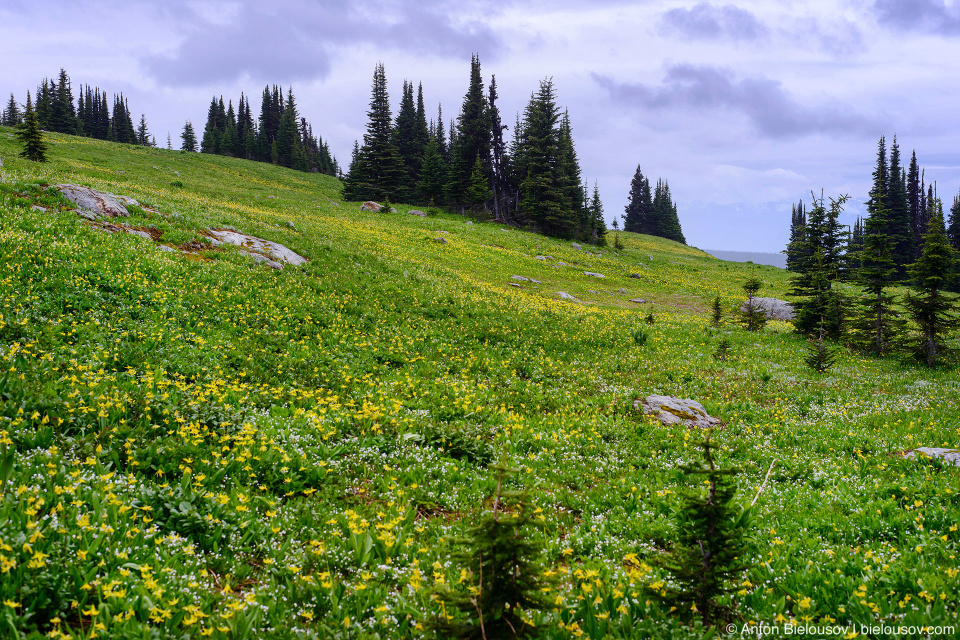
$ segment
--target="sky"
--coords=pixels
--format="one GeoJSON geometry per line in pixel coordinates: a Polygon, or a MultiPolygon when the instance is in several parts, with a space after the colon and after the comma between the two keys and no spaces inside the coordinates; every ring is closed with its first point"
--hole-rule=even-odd
{"type": "Polygon", "coordinates": [[[881,0],[690,2],[675,0],[512,1],[440,0],[160,0],[3,0],[0,4],[0,91],[4,103],[12,91],[22,103],[41,81],[66,68],[75,89],[84,83],[127,96],[135,121],[142,112],[159,145],[165,146],[169,131],[176,149],[186,120],[202,131],[211,97],[253,96],[255,118],[264,85],[292,86],[300,110],[346,168],[354,141],[363,137],[375,64],[383,61],[395,115],[404,79],[422,84],[429,118],[441,104],[446,123],[458,115],[468,83],[471,55],[479,55],[485,81],[496,75],[503,121],[511,127],[542,80],[552,78],[559,105],[569,112],[584,179],[599,186],[608,223],[622,214],[638,164],[647,177],[668,179],[688,244],[707,249],[778,252],[785,248],[792,202],[817,196],[852,196],[841,221],[850,225],[863,210],[880,136],[896,137],[907,161],[912,150],[948,209],[960,185],[960,0],[881,0]]]}

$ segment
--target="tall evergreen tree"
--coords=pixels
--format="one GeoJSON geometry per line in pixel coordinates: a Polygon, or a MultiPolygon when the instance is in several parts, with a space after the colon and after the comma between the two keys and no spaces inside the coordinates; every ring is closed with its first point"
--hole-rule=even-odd
{"type": "Polygon", "coordinates": [[[145,117],[145,114],[142,114],[136,134],[137,144],[144,146],[152,146],[151,141],[151,135],[150,135],[145,117]]]}
{"type": "Polygon", "coordinates": [[[21,121],[22,117],[19,105],[18,104],[13,93],[11,93],[8,103],[3,113],[2,123],[3,125],[12,127],[18,125],[21,121]]]}
{"type": "Polygon", "coordinates": [[[921,246],[921,239],[926,229],[920,224],[925,214],[921,208],[922,195],[921,175],[915,151],[913,151],[907,172],[906,187],[912,239],[912,246],[914,250],[914,258],[919,257],[921,246]]]}
{"type": "Polygon", "coordinates": [[[523,176],[520,186],[521,200],[518,209],[525,220],[535,225],[545,234],[562,238],[572,238],[576,234],[578,221],[564,192],[558,160],[561,152],[558,127],[559,111],[556,105],[552,79],[541,81],[539,91],[533,95],[525,110],[522,128],[522,152],[518,154],[517,165],[519,175],[523,176]]]}
{"type": "Polygon", "coordinates": [[[591,243],[594,239],[595,225],[592,217],[588,200],[587,188],[582,182],[581,171],[573,140],[571,125],[568,112],[565,110],[559,121],[558,138],[558,146],[559,154],[558,158],[560,186],[563,191],[564,200],[569,203],[571,210],[571,216],[577,221],[577,235],[583,240],[591,243]]]}
{"type": "Polygon", "coordinates": [[[397,197],[400,201],[407,202],[412,201],[414,196],[413,191],[418,180],[423,158],[423,151],[419,146],[419,139],[417,111],[415,106],[412,83],[405,80],[403,84],[402,96],[393,133],[393,139],[401,157],[404,167],[403,174],[400,181],[397,197]]]}
{"type": "Polygon", "coordinates": [[[960,193],[954,197],[950,211],[948,224],[946,230],[947,237],[952,247],[958,252],[960,252],[960,193]]]}
{"type": "Polygon", "coordinates": [[[786,267],[788,271],[797,271],[803,258],[802,252],[805,248],[806,238],[806,214],[802,199],[798,204],[792,205],[790,233],[787,249],[783,252],[786,254],[786,267]]]}
{"type": "Polygon", "coordinates": [[[419,181],[417,185],[416,195],[417,201],[434,206],[442,204],[444,200],[444,188],[446,181],[446,164],[441,154],[439,142],[436,136],[430,138],[424,159],[419,181]]]}
{"type": "Polygon", "coordinates": [[[77,120],[70,80],[65,70],[61,68],[59,76],[51,102],[49,121],[49,127],[52,131],[69,134],[77,134],[77,120]]]}
{"type": "Polygon", "coordinates": [[[938,199],[934,198],[929,205],[930,210],[928,230],[923,239],[923,250],[917,261],[910,266],[909,274],[913,282],[914,293],[908,293],[904,301],[909,314],[918,327],[919,333],[910,343],[917,358],[931,367],[941,361],[948,351],[945,341],[947,333],[960,326],[957,310],[960,305],[955,297],[944,294],[944,288],[958,261],[957,253],[949,243],[944,225],[942,206],[938,199]]]}
{"type": "Polygon", "coordinates": [[[803,335],[810,335],[821,331],[832,337],[839,337],[843,328],[843,299],[833,285],[839,280],[843,262],[843,245],[840,232],[839,216],[849,196],[843,195],[831,201],[828,209],[822,193],[820,199],[811,193],[812,201],[802,236],[796,249],[797,255],[793,270],[795,274],[792,279],[792,294],[798,297],[794,305],[795,310],[794,325],[797,332],[803,335]]]}
{"type": "Polygon", "coordinates": [[[678,217],[676,205],[673,201],[667,181],[658,179],[653,198],[652,209],[653,228],[651,234],[685,244],[685,239],[682,233],[678,217]]]}
{"type": "Polygon", "coordinates": [[[29,160],[39,162],[47,162],[47,148],[42,134],[38,118],[32,106],[30,95],[28,91],[27,102],[22,123],[18,124],[17,139],[23,146],[19,155],[29,160]]]}
{"type": "Polygon", "coordinates": [[[909,206],[909,197],[906,177],[901,166],[899,145],[895,136],[891,147],[887,189],[888,223],[888,235],[892,244],[893,257],[898,269],[898,276],[902,277],[906,276],[906,265],[912,262],[914,258],[913,245],[913,233],[911,227],[911,212],[909,206]]]}
{"type": "Polygon", "coordinates": [[[651,234],[655,228],[652,222],[652,199],[649,181],[643,174],[639,164],[632,179],[628,202],[623,217],[624,225],[624,231],[636,233],[651,234]]]}
{"type": "Polygon", "coordinates": [[[403,163],[398,150],[393,141],[392,130],[392,121],[384,67],[382,63],[378,63],[374,72],[370,109],[367,113],[368,122],[363,145],[359,150],[348,174],[343,180],[343,199],[352,201],[372,199],[377,200],[390,199],[396,201],[396,195],[403,172],[403,163]]]}
{"type": "Polygon", "coordinates": [[[492,75],[488,93],[488,103],[489,119],[491,130],[491,178],[493,209],[495,219],[506,221],[512,219],[511,210],[512,194],[515,190],[511,180],[510,159],[504,139],[503,133],[507,126],[503,125],[500,112],[496,103],[499,97],[496,82],[496,77],[492,75]]]}
{"type": "Polygon", "coordinates": [[[184,126],[181,135],[181,150],[192,152],[197,152],[197,139],[191,122],[187,121],[184,126]]]}
{"type": "Polygon", "coordinates": [[[864,224],[864,235],[863,248],[859,254],[860,268],[856,275],[856,280],[864,290],[851,323],[851,336],[853,344],[868,353],[878,356],[886,355],[894,349],[902,330],[902,323],[893,309],[895,301],[889,289],[896,278],[896,264],[893,257],[893,246],[888,235],[889,223],[886,188],[888,183],[885,144],[882,136],[878,144],[878,160],[873,176],[873,184],[867,204],[868,216],[864,224]]]}
{"type": "Polygon", "coordinates": [[[595,181],[592,197],[589,209],[591,217],[592,227],[590,236],[593,243],[599,246],[606,246],[607,242],[607,231],[602,202],[600,198],[598,186],[597,182],[595,181]]]}
{"type": "Polygon", "coordinates": [[[50,127],[50,120],[55,92],[55,88],[52,81],[47,78],[45,78],[37,90],[37,96],[35,110],[39,125],[41,129],[48,130],[50,127]]]}
{"type": "Polygon", "coordinates": [[[485,178],[490,181],[490,162],[491,130],[480,65],[479,57],[475,55],[471,61],[470,83],[457,122],[455,140],[451,140],[451,162],[448,172],[448,181],[447,190],[450,201],[455,204],[462,204],[466,192],[470,185],[475,160],[479,155],[485,178]]]}
{"type": "Polygon", "coordinates": [[[287,101],[282,114],[276,141],[277,162],[280,166],[289,167],[295,167],[295,159],[303,152],[300,148],[300,139],[298,125],[298,115],[292,88],[288,87],[287,101]]]}

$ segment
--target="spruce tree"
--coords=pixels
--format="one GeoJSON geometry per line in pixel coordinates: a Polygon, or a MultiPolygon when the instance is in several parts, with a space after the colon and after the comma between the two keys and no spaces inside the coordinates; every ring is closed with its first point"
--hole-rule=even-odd
{"type": "Polygon", "coordinates": [[[405,80],[403,84],[402,96],[393,133],[393,141],[397,148],[402,160],[404,169],[398,187],[397,200],[410,203],[413,199],[415,186],[418,181],[423,159],[423,151],[419,146],[417,112],[414,100],[412,83],[405,80]]]}
{"type": "Polygon", "coordinates": [[[881,137],[878,147],[878,160],[873,176],[873,185],[867,205],[868,216],[864,224],[863,248],[859,254],[860,268],[854,278],[863,289],[851,325],[851,343],[865,352],[878,356],[886,355],[896,347],[903,325],[893,309],[895,300],[889,292],[889,288],[896,278],[896,264],[893,258],[893,247],[888,234],[889,226],[886,187],[887,166],[885,160],[885,140],[881,137]]]}
{"type": "Polygon", "coordinates": [[[487,101],[485,97],[479,56],[473,55],[471,61],[470,81],[457,122],[455,140],[451,142],[451,162],[448,172],[447,192],[449,200],[454,204],[463,204],[465,194],[471,182],[475,160],[479,155],[485,178],[490,180],[491,131],[487,101]]]}
{"type": "Polygon", "coordinates": [[[136,132],[137,144],[144,146],[151,146],[151,139],[144,113],[143,115],[142,113],[139,125],[136,132]]]}
{"type": "Polygon", "coordinates": [[[61,133],[72,134],[77,134],[77,120],[70,80],[65,70],[61,68],[59,76],[51,102],[49,125],[50,130],[61,133]]]}
{"type": "Polygon", "coordinates": [[[839,216],[849,196],[843,195],[831,201],[828,209],[823,194],[819,199],[811,192],[812,202],[801,239],[797,242],[791,293],[798,298],[794,304],[795,314],[793,322],[797,332],[806,336],[822,328],[831,337],[839,337],[843,328],[843,300],[834,285],[840,278],[843,262],[843,244],[840,232],[839,216]]]}
{"type": "Polygon", "coordinates": [[[292,87],[288,87],[287,101],[281,117],[276,142],[277,164],[286,167],[294,167],[296,158],[301,154],[298,124],[298,116],[294,96],[292,92],[292,87]]]}
{"type": "Polygon", "coordinates": [[[803,260],[802,253],[805,247],[806,239],[806,215],[803,202],[801,199],[797,205],[792,205],[790,233],[787,249],[783,252],[786,254],[786,270],[795,272],[799,269],[803,260]]]}
{"type": "Polygon", "coordinates": [[[524,113],[522,149],[518,154],[517,167],[523,178],[520,184],[521,200],[519,206],[519,211],[524,220],[534,225],[547,235],[568,239],[574,237],[577,230],[577,220],[563,190],[559,164],[560,149],[558,128],[559,112],[555,102],[552,79],[541,81],[539,92],[533,95],[524,113]]]}
{"type": "Polygon", "coordinates": [[[512,219],[511,204],[515,204],[511,196],[515,189],[511,176],[510,159],[504,139],[503,132],[507,127],[502,124],[500,112],[496,102],[499,97],[496,82],[496,77],[492,75],[488,95],[488,105],[491,134],[491,154],[492,190],[493,210],[495,219],[506,221],[512,219]]]}
{"type": "Polygon", "coordinates": [[[24,114],[23,122],[18,125],[17,139],[23,146],[19,156],[37,162],[47,162],[46,154],[47,150],[40,127],[39,120],[33,108],[29,92],[28,92],[26,108],[24,114]]]}
{"type": "Polygon", "coordinates": [[[184,126],[181,135],[181,150],[189,152],[197,152],[197,139],[191,122],[187,121],[184,126]]]}
{"type": "Polygon", "coordinates": [[[8,103],[3,113],[2,124],[5,126],[13,127],[20,124],[22,117],[19,106],[13,93],[11,93],[8,103]]]}
{"type": "Polygon", "coordinates": [[[348,174],[343,180],[343,199],[355,201],[372,199],[377,200],[392,199],[396,201],[396,194],[404,171],[401,157],[392,137],[392,122],[384,68],[383,63],[378,63],[374,72],[370,109],[367,114],[369,119],[363,145],[359,150],[348,174]]]}
{"type": "Polygon", "coordinates": [[[444,200],[444,188],[446,181],[446,165],[441,154],[438,138],[434,136],[430,140],[427,146],[419,181],[416,190],[417,201],[433,206],[440,206],[444,200]]]}
{"type": "Polygon", "coordinates": [[[652,215],[652,201],[649,180],[644,177],[640,165],[638,165],[632,180],[629,195],[628,203],[625,209],[625,213],[622,217],[624,221],[624,231],[648,234],[652,231],[651,219],[652,215]]]}
{"type": "Polygon", "coordinates": [[[946,233],[949,241],[954,250],[960,252],[960,194],[955,196],[950,210],[949,219],[946,229],[946,233]]]}
{"type": "Polygon", "coordinates": [[[591,232],[591,241],[598,246],[606,246],[607,242],[606,236],[607,232],[602,203],[599,192],[597,182],[595,182],[593,193],[589,208],[591,216],[592,229],[591,232]]]}
{"type": "Polygon", "coordinates": [[[906,274],[906,265],[912,262],[914,258],[913,245],[913,233],[911,227],[911,213],[908,200],[908,190],[904,173],[900,163],[900,154],[898,142],[895,135],[891,149],[887,191],[888,226],[887,233],[892,245],[892,254],[898,269],[898,276],[902,279],[906,274]]]}
{"type": "Polygon", "coordinates": [[[570,215],[575,219],[577,228],[576,235],[585,242],[593,242],[595,227],[590,208],[588,188],[581,182],[581,171],[574,144],[571,125],[568,112],[565,110],[559,121],[558,138],[558,156],[560,187],[563,192],[564,199],[569,205],[571,209],[570,215]]]}
{"type": "Polygon", "coordinates": [[[923,238],[923,250],[918,260],[909,266],[909,274],[913,282],[913,292],[906,295],[905,305],[911,318],[919,328],[918,335],[908,343],[917,358],[931,368],[942,361],[948,350],[944,340],[948,333],[960,326],[960,318],[956,315],[960,305],[955,297],[944,294],[944,288],[958,261],[957,252],[951,245],[947,237],[943,219],[942,204],[935,198],[931,208],[927,232],[923,238]]]}
{"type": "Polygon", "coordinates": [[[55,87],[52,81],[45,77],[37,90],[35,110],[39,125],[41,129],[50,130],[50,119],[55,91],[55,87]]]}
{"type": "Polygon", "coordinates": [[[914,259],[919,256],[921,246],[921,239],[926,230],[922,224],[924,213],[921,208],[922,194],[920,169],[918,164],[915,151],[913,151],[907,172],[906,185],[908,206],[910,218],[910,225],[912,240],[912,246],[914,250],[914,259]]]}
{"type": "Polygon", "coordinates": [[[485,219],[487,210],[486,204],[492,196],[490,185],[485,173],[483,164],[478,154],[475,161],[471,177],[470,185],[464,197],[464,205],[476,216],[485,219]]]}

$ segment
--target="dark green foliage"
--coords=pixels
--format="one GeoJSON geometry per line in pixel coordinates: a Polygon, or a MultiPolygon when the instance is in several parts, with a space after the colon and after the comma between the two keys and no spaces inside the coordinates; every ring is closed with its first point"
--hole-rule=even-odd
{"type": "MultiPolygon", "coordinates": [[[[397,196],[400,201],[409,202],[414,200],[414,190],[419,178],[424,158],[426,140],[421,140],[420,124],[414,100],[412,83],[404,81],[401,101],[393,134],[393,139],[403,163],[403,171],[400,182],[397,196]]],[[[420,97],[422,105],[422,87],[420,97]]]]}
{"type": "Polygon", "coordinates": [[[830,369],[835,363],[837,356],[837,352],[824,342],[824,331],[820,330],[818,334],[809,336],[808,340],[807,351],[804,361],[809,367],[818,373],[823,373],[830,369]]]}
{"type": "Polygon", "coordinates": [[[282,114],[276,139],[277,164],[290,168],[294,168],[296,156],[303,151],[300,148],[300,139],[298,127],[298,115],[292,89],[288,87],[287,100],[282,114]]]}
{"type": "Polygon", "coordinates": [[[637,327],[633,332],[632,335],[634,342],[638,346],[644,346],[648,341],[650,337],[650,333],[646,330],[641,327],[637,327]]]}
{"type": "Polygon", "coordinates": [[[926,225],[924,224],[925,210],[923,206],[922,174],[917,161],[916,153],[914,150],[907,172],[906,181],[907,203],[910,219],[910,226],[914,258],[919,257],[922,243],[922,237],[926,231],[926,225]]]}
{"type": "Polygon", "coordinates": [[[719,295],[715,297],[712,306],[712,328],[719,328],[723,317],[721,300],[719,295]]]}
{"type": "Polygon", "coordinates": [[[44,78],[43,82],[37,87],[35,110],[40,128],[46,130],[50,128],[50,118],[53,106],[53,99],[55,95],[55,86],[48,78],[44,78]]]}
{"type": "Polygon", "coordinates": [[[803,253],[806,249],[806,214],[802,200],[796,205],[792,205],[790,235],[787,248],[784,252],[786,255],[786,267],[788,271],[797,271],[805,256],[803,253]]]}
{"type": "Polygon", "coordinates": [[[136,132],[137,144],[144,146],[153,146],[153,145],[144,114],[142,114],[139,125],[136,132]]]}
{"type": "Polygon", "coordinates": [[[358,149],[356,157],[343,181],[343,199],[352,201],[369,200],[379,201],[391,197],[395,199],[403,174],[403,163],[393,139],[392,122],[384,66],[380,62],[374,72],[370,109],[367,114],[369,119],[363,145],[358,149]]]}
{"type": "Polygon", "coordinates": [[[712,355],[713,358],[719,361],[726,361],[729,356],[729,351],[731,344],[728,338],[724,337],[719,342],[716,350],[712,355]]]}
{"type": "Polygon", "coordinates": [[[893,257],[898,269],[898,277],[903,278],[906,273],[906,265],[914,260],[913,241],[913,232],[911,228],[911,212],[909,207],[907,181],[906,175],[901,167],[899,146],[895,135],[891,149],[888,176],[887,194],[888,204],[888,220],[887,233],[890,239],[893,257]]]}
{"type": "Polygon", "coordinates": [[[498,97],[496,82],[496,77],[492,76],[488,94],[488,106],[491,137],[492,208],[495,219],[506,220],[513,217],[510,213],[515,203],[515,196],[516,186],[512,178],[510,167],[511,160],[508,154],[503,135],[503,131],[507,128],[502,122],[499,109],[496,104],[498,97]]]}
{"type": "Polygon", "coordinates": [[[451,161],[448,173],[447,193],[450,201],[456,205],[466,204],[464,199],[470,187],[475,160],[479,155],[485,178],[489,180],[490,174],[491,131],[490,126],[488,103],[485,97],[479,57],[474,55],[471,60],[471,66],[469,86],[462,105],[456,128],[456,138],[452,139],[450,147],[451,161]]]}
{"type": "Polygon", "coordinates": [[[37,115],[33,108],[30,97],[28,92],[26,108],[24,114],[23,122],[18,127],[16,137],[23,147],[19,155],[29,160],[39,162],[47,162],[46,154],[47,150],[37,115]]]}
{"type": "MultiPolygon", "coordinates": [[[[618,232],[614,237],[613,247],[615,251],[620,252],[624,251],[625,247],[620,237],[618,232]]],[[[617,225],[616,218],[613,224],[615,229],[617,225]]]]}
{"type": "Polygon", "coordinates": [[[918,335],[908,344],[917,358],[931,368],[942,361],[948,350],[944,341],[948,333],[960,326],[960,320],[957,316],[958,303],[955,297],[944,294],[943,288],[958,262],[957,253],[949,243],[944,226],[942,210],[939,200],[934,199],[927,232],[923,237],[923,250],[918,260],[909,267],[909,274],[913,282],[914,293],[907,294],[905,302],[909,315],[919,329],[918,335]]]}
{"type": "Polygon", "coordinates": [[[442,203],[444,199],[444,187],[446,180],[446,164],[443,159],[439,141],[436,136],[432,136],[427,145],[419,181],[417,185],[417,200],[426,204],[435,205],[442,203]]]}
{"type": "Polygon", "coordinates": [[[762,283],[757,277],[752,277],[744,283],[743,288],[748,297],[742,308],[738,312],[738,320],[741,325],[749,331],[759,331],[763,329],[767,321],[767,316],[765,311],[756,304],[754,299],[756,295],[762,287],[762,283]]]}
{"type": "Polygon", "coordinates": [[[602,203],[600,197],[597,183],[595,182],[593,193],[590,203],[589,211],[591,226],[591,231],[589,237],[589,241],[599,246],[606,246],[607,242],[606,237],[607,232],[602,203]]]}
{"type": "Polygon", "coordinates": [[[60,133],[71,134],[76,134],[78,126],[70,80],[65,70],[61,68],[57,84],[54,86],[51,98],[49,125],[50,130],[60,133]]]}
{"type": "Polygon", "coordinates": [[[110,123],[110,131],[108,138],[120,143],[131,144],[137,144],[137,137],[129,109],[128,103],[122,93],[114,96],[113,114],[110,123]]]}
{"type": "Polygon", "coordinates": [[[466,538],[458,540],[461,550],[454,554],[454,559],[460,562],[468,577],[464,591],[439,590],[437,597],[443,605],[440,615],[429,625],[443,638],[484,639],[488,640],[529,636],[536,630],[523,621],[525,611],[546,609],[549,605],[540,589],[543,584],[538,580],[541,546],[533,537],[534,531],[542,526],[532,515],[521,494],[504,490],[505,476],[516,472],[501,465],[490,465],[497,473],[497,483],[492,510],[482,515],[478,523],[471,527],[466,538]],[[502,502],[509,503],[510,512],[505,512],[502,502]],[[450,615],[455,611],[461,615],[450,615]]]}
{"type": "Polygon", "coordinates": [[[181,150],[192,152],[197,152],[197,139],[191,122],[187,121],[184,126],[181,135],[181,150]]]}
{"type": "Polygon", "coordinates": [[[895,298],[887,291],[896,278],[896,264],[893,258],[893,248],[888,235],[888,218],[885,152],[884,139],[881,137],[878,147],[878,161],[873,175],[874,181],[867,207],[869,215],[864,224],[863,248],[858,255],[860,266],[854,278],[864,291],[858,302],[850,327],[851,344],[865,352],[880,356],[890,353],[896,345],[903,325],[893,308],[895,298]]]}
{"type": "Polygon", "coordinates": [[[790,245],[793,256],[792,270],[796,275],[791,279],[792,293],[796,297],[794,325],[797,332],[806,335],[822,327],[831,337],[839,337],[843,328],[843,309],[842,298],[833,284],[840,279],[844,263],[843,246],[839,216],[849,196],[843,195],[836,199],[831,198],[829,208],[825,203],[823,194],[819,199],[812,194],[812,205],[798,238],[790,245]]]}
{"type": "MultiPolygon", "coordinates": [[[[600,237],[586,186],[581,181],[581,171],[572,136],[572,128],[568,114],[565,110],[559,121],[558,140],[558,149],[559,153],[558,162],[559,185],[563,195],[564,202],[568,203],[570,208],[570,216],[575,220],[576,228],[575,237],[587,242],[595,243],[600,237]]],[[[603,230],[605,234],[605,224],[603,230]]]]}
{"type": "Polygon", "coordinates": [[[652,217],[652,198],[649,181],[643,174],[640,166],[638,165],[631,183],[628,203],[625,209],[625,213],[622,217],[624,221],[624,230],[629,232],[651,234],[654,227],[652,217]]]}
{"type": "Polygon", "coordinates": [[[16,126],[21,123],[22,117],[19,105],[17,102],[13,93],[11,93],[8,103],[2,114],[2,118],[0,121],[3,125],[11,127],[16,126]]]}
{"type": "Polygon", "coordinates": [[[522,130],[521,147],[515,155],[518,175],[523,176],[520,185],[521,199],[519,209],[521,216],[546,234],[562,238],[572,238],[576,235],[578,219],[564,191],[565,184],[558,159],[561,153],[558,126],[559,112],[556,106],[552,80],[547,79],[541,82],[539,91],[531,99],[525,110],[522,130]]]}
{"type": "Polygon", "coordinates": [[[682,232],[678,216],[676,204],[672,200],[667,180],[658,180],[653,196],[652,211],[654,227],[651,234],[685,244],[685,238],[682,232]]]}
{"type": "Polygon", "coordinates": [[[482,212],[486,212],[486,208],[485,204],[492,196],[490,185],[483,169],[483,165],[478,155],[474,164],[469,187],[464,197],[464,203],[474,215],[478,215],[482,212]]]}
{"type": "Polygon", "coordinates": [[[715,446],[710,442],[711,432],[707,432],[700,446],[704,461],[681,467],[693,488],[687,491],[677,515],[676,542],[666,557],[654,561],[672,576],[672,584],[655,593],[655,597],[665,605],[676,608],[678,617],[691,621],[697,613],[705,625],[729,619],[732,613],[732,606],[719,603],[719,598],[737,589],[740,578],[750,565],[744,560],[749,550],[750,507],[744,508],[735,501],[737,488],[733,481],[738,469],[719,469],[714,460],[715,446]]]}

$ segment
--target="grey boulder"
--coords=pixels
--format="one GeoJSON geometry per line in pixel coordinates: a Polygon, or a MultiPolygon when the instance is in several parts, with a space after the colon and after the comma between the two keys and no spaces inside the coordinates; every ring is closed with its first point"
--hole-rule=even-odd
{"type": "Polygon", "coordinates": [[[73,184],[63,184],[55,186],[63,196],[76,204],[80,212],[85,212],[92,215],[96,218],[106,217],[110,218],[123,217],[129,217],[129,213],[123,203],[122,198],[88,188],[73,184]]]}
{"type": "Polygon", "coordinates": [[[307,263],[306,259],[283,245],[235,231],[224,229],[215,229],[208,232],[217,244],[227,244],[241,247],[247,254],[257,254],[270,258],[277,264],[281,263],[295,265],[301,265],[307,263]]]}
{"type": "Polygon", "coordinates": [[[693,428],[710,428],[720,425],[722,421],[709,415],[701,404],[691,399],[681,399],[669,396],[651,395],[644,400],[635,401],[634,406],[642,409],[645,415],[651,415],[655,417],[665,426],[682,425],[693,428]]]}
{"type": "MultiPolygon", "coordinates": [[[[765,312],[768,319],[787,320],[793,320],[794,316],[794,310],[792,305],[788,302],[779,299],[768,297],[754,297],[753,301],[755,308],[765,312]]],[[[747,311],[747,306],[749,301],[744,301],[740,307],[740,311],[747,311]]]]}
{"type": "Polygon", "coordinates": [[[904,457],[915,459],[926,458],[939,459],[946,463],[960,467],[960,450],[955,449],[939,448],[921,447],[912,450],[906,451],[904,457]]]}

